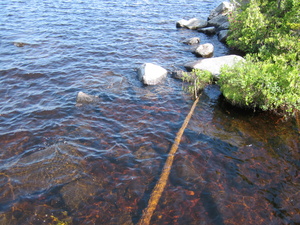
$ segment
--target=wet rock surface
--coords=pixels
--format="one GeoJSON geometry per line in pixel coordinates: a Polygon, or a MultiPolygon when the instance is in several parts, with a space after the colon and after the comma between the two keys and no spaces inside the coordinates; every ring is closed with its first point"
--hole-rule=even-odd
{"type": "Polygon", "coordinates": [[[193,52],[196,56],[207,58],[209,58],[213,56],[214,50],[214,46],[210,43],[205,43],[207,44],[202,44],[197,47],[193,52]]]}
{"type": "Polygon", "coordinates": [[[168,72],[167,71],[167,70],[158,65],[151,63],[144,63],[143,65],[138,68],[138,74],[139,80],[143,82],[146,85],[155,85],[161,83],[166,77],[168,72]]]}
{"type": "Polygon", "coordinates": [[[186,28],[194,30],[197,29],[202,28],[207,26],[207,21],[205,20],[194,18],[187,20],[184,19],[180,20],[176,23],[176,27],[179,28],[186,28]]]}
{"type": "Polygon", "coordinates": [[[240,61],[244,61],[244,58],[240,56],[236,55],[227,55],[229,56],[224,56],[211,58],[203,59],[185,64],[185,68],[188,70],[198,69],[202,70],[206,70],[212,73],[213,77],[214,76],[216,80],[220,74],[220,70],[222,66],[226,65],[230,66],[240,61]]]}
{"type": "Polygon", "coordinates": [[[194,38],[189,38],[183,41],[184,44],[191,45],[199,44],[200,42],[200,38],[198,37],[192,37],[194,38]]]}
{"type": "Polygon", "coordinates": [[[216,33],[216,28],[213,26],[209,27],[207,27],[198,29],[198,32],[200,32],[204,33],[208,35],[212,35],[216,33]]]}
{"type": "Polygon", "coordinates": [[[78,92],[76,100],[76,105],[79,106],[83,105],[84,104],[95,103],[99,101],[100,100],[98,96],[95,96],[87,94],[81,91],[79,92],[78,92]]]}

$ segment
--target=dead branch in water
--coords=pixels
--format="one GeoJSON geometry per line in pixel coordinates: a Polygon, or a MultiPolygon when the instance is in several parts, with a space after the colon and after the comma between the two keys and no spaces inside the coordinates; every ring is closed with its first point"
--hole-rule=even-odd
{"type": "Polygon", "coordinates": [[[163,168],[161,175],[158,181],[153,190],[149,200],[147,208],[143,211],[143,214],[141,218],[138,223],[138,225],[147,225],[149,224],[153,214],[154,210],[155,210],[158,203],[166,185],[170,172],[174,159],[175,154],[177,150],[181,140],[181,138],[189,122],[197,104],[199,100],[200,96],[200,94],[195,100],[190,110],[190,111],[186,117],[182,126],[178,132],[175,138],[174,142],[168,155],[168,157],[163,168]]]}

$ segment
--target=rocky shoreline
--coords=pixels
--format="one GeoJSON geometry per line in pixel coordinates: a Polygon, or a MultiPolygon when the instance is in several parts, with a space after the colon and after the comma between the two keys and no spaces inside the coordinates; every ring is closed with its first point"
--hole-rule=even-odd
{"type": "MultiPolygon", "coordinates": [[[[204,33],[208,35],[217,35],[220,42],[225,42],[228,35],[229,25],[228,14],[235,9],[235,5],[229,2],[222,2],[219,6],[212,10],[207,20],[195,18],[192,18],[188,20],[183,19],[176,22],[176,27],[179,29],[189,29],[204,33]]],[[[244,59],[240,56],[236,55],[232,55],[217,57],[213,57],[214,53],[214,47],[211,43],[207,43],[201,44],[201,41],[199,37],[194,37],[185,40],[181,43],[195,46],[193,52],[197,57],[201,57],[201,59],[191,62],[186,63],[184,66],[187,71],[191,71],[194,69],[206,70],[212,73],[216,81],[219,77],[221,67],[225,65],[231,66],[240,61],[244,59]]],[[[139,79],[146,85],[155,85],[161,83],[166,76],[166,73],[157,74],[157,70],[149,68],[147,71],[143,69],[144,65],[143,65],[138,69],[139,79]]],[[[174,78],[182,79],[182,75],[184,71],[171,71],[174,78]]],[[[159,70],[163,71],[164,67],[159,70]]],[[[156,68],[160,66],[155,65],[156,68]]]]}
{"type": "MultiPolygon", "coordinates": [[[[222,2],[219,6],[212,10],[208,16],[207,20],[195,18],[192,18],[188,20],[183,19],[176,22],[176,27],[179,29],[189,29],[204,33],[207,35],[218,35],[219,42],[225,42],[228,35],[229,23],[228,18],[228,14],[235,8],[235,4],[228,2],[222,2]]],[[[219,78],[221,67],[225,65],[231,66],[240,61],[244,60],[243,57],[236,55],[230,55],[218,57],[213,57],[214,51],[214,46],[209,43],[200,44],[201,41],[199,37],[194,37],[185,40],[181,43],[194,46],[194,55],[202,58],[191,62],[187,62],[184,66],[187,71],[192,71],[194,69],[206,70],[212,73],[215,80],[219,78]]],[[[167,76],[168,70],[158,65],[151,63],[143,63],[137,70],[138,79],[145,85],[156,85],[164,81],[167,76]]],[[[95,96],[90,96],[80,91],[77,96],[77,104],[80,105],[86,103],[90,103],[95,101],[95,96]]],[[[181,79],[183,75],[186,71],[178,70],[173,71],[169,71],[174,78],[181,79]]]]}

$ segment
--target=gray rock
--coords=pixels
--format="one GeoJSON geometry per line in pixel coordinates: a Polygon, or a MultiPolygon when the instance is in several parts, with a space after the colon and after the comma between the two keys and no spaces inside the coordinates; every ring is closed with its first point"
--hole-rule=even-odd
{"type": "Polygon", "coordinates": [[[81,91],[77,94],[76,105],[77,106],[81,106],[83,104],[95,103],[95,102],[99,101],[99,97],[87,94],[81,91]]]}
{"type": "Polygon", "coordinates": [[[209,27],[207,27],[198,29],[198,32],[200,32],[210,35],[212,35],[216,33],[216,28],[213,26],[209,27]]]}
{"type": "Polygon", "coordinates": [[[191,62],[184,65],[185,68],[190,71],[194,69],[206,70],[210,72],[211,72],[215,79],[219,79],[220,71],[221,67],[225,65],[231,66],[238,62],[242,60],[244,61],[244,58],[240,56],[236,55],[226,55],[228,56],[224,56],[212,58],[201,59],[197,61],[191,62]]]}
{"type": "Polygon", "coordinates": [[[207,22],[206,20],[202,20],[195,18],[189,20],[187,25],[185,26],[189,29],[195,29],[202,28],[207,26],[207,22]]]}
{"type": "Polygon", "coordinates": [[[194,38],[190,38],[183,41],[184,44],[192,45],[200,43],[200,38],[198,37],[192,37],[194,38]]]}
{"type": "Polygon", "coordinates": [[[186,81],[191,81],[195,79],[196,77],[195,78],[195,73],[191,72],[189,72],[181,70],[176,70],[172,72],[172,77],[174,77],[174,78],[186,81]]]}
{"type": "Polygon", "coordinates": [[[223,23],[222,25],[218,27],[218,30],[228,30],[230,26],[230,23],[228,22],[223,23]]]}
{"type": "Polygon", "coordinates": [[[219,6],[212,10],[208,18],[208,20],[210,20],[217,16],[222,15],[226,15],[230,12],[234,10],[234,4],[233,4],[229,2],[222,2],[219,6]]]}
{"type": "Polygon", "coordinates": [[[139,78],[144,84],[149,85],[155,85],[159,83],[164,79],[166,78],[167,74],[167,70],[163,68],[162,67],[152,63],[145,63],[139,68],[138,69],[138,76],[139,78]]]}
{"type": "Polygon", "coordinates": [[[205,43],[207,44],[202,44],[197,47],[193,53],[197,55],[198,56],[208,58],[212,57],[214,52],[214,46],[210,43],[205,43]]]}
{"type": "Polygon", "coordinates": [[[172,71],[171,75],[173,75],[171,76],[177,79],[181,79],[182,80],[185,75],[191,72],[187,72],[182,70],[174,70],[176,71],[172,71]]]}
{"type": "Polygon", "coordinates": [[[218,34],[218,38],[220,42],[224,42],[225,43],[228,36],[228,32],[230,31],[226,30],[221,30],[218,34]]]}
{"type": "Polygon", "coordinates": [[[228,22],[228,17],[225,15],[219,15],[215,17],[208,21],[208,26],[213,26],[218,28],[219,27],[223,24],[227,22],[228,22]]]}
{"type": "Polygon", "coordinates": [[[181,28],[184,27],[190,29],[195,29],[202,28],[207,26],[207,21],[205,20],[194,18],[193,18],[189,20],[184,20],[184,19],[177,21],[176,26],[177,28],[181,28]]]}

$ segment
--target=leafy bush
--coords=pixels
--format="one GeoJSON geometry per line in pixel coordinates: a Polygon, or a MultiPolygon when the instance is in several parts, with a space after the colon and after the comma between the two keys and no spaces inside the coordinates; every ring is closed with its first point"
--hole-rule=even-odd
{"type": "Polygon", "coordinates": [[[195,69],[190,73],[184,73],[182,80],[190,83],[190,84],[187,89],[188,91],[194,95],[194,99],[198,97],[198,93],[204,89],[207,85],[212,83],[213,79],[213,78],[212,74],[208,71],[201,70],[197,69],[195,69]]]}
{"type": "Polygon", "coordinates": [[[288,65],[284,61],[276,63],[261,61],[254,62],[249,56],[246,61],[247,62],[239,63],[232,67],[224,67],[222,70],[222,74],[218,83],[224,96],[233,104],[245,107],[258,108],[264,110],[270,110],[287,115],[291,115],[300,110],[300,81],[299,68],[288,65]]]}
{"type": "Polygon", "coordinates": [[[265,17],[260,11],[259,5],[254,2],[248,7],[239,11],[233,11],[229,16],[230,27],[229,36],[227,40],[227,44],[232,47],[241,50],[245,52],[257,52],[259,48],[263,45],[262,41],[267,31],[267,22],[265,17]]]}
{"type": "Polygon", "coordinates": [[[222,69],[219,84],[224,95],[231,103],[243,106],[257,108],[264,110],[271,110],[284,113],[286,115],[293,115],[300,111],[300,38],[299,34],[300,10],[300,0],[252,0],[249,4],[233,12],[230,16],[230,30],[227,42],[230,47],[239,49],[249,54],[246,56],[247,62],[238,64],[231,68],[227,67],[222,69]]]}

